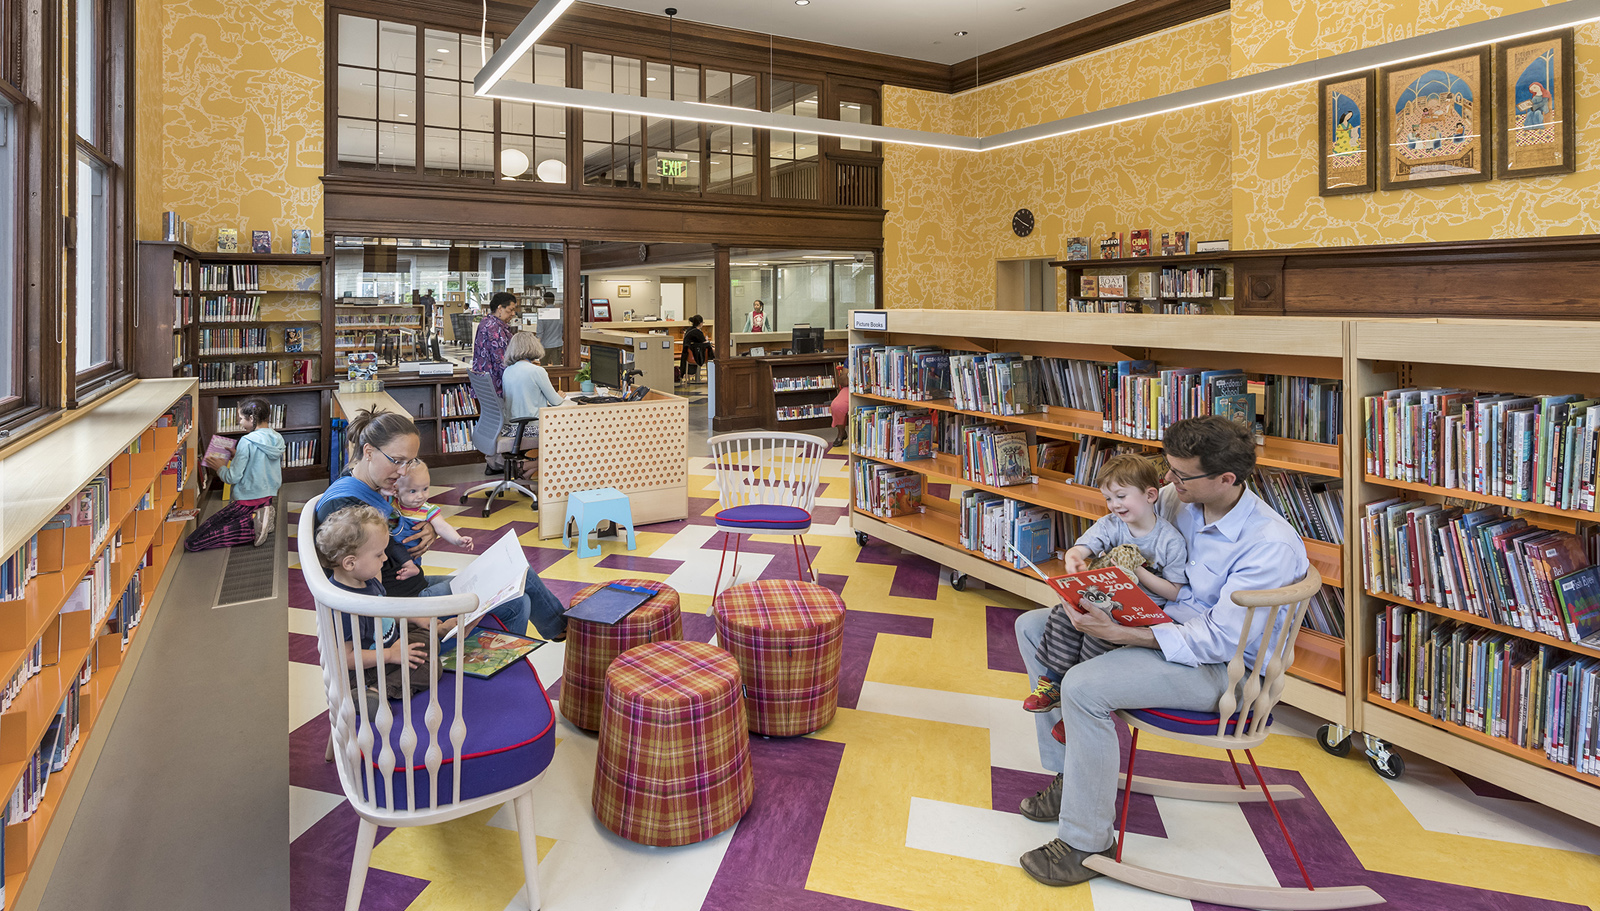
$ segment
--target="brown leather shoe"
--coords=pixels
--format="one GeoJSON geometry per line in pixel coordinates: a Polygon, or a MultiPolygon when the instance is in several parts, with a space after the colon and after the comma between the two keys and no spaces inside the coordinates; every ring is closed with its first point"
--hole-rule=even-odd
{"type": "Polygon", "coordinates": [[[1043,884],[1053,886],[1070,886],[1085,882],[1102,874],[1083,866],[1083,861],[1094,854],[1109,856],[1113,854],[1114,847],[1098,852],[1087,852],[1072,847],[1059,839],[1054,839],[1044,845],[1025,854],[1020,859],[1021,867],[1034,879],[1043,884]]]}
{"type": "Polygon", "coordinates": [[[1063,783],[1063,775],[1058,773],[1046,789],[1035,793],[1032,797],[1024,798],[1019,805],[1020,812],[1029,819],[1040,822],[1055,822],[1059,820],[1063,783]]]}

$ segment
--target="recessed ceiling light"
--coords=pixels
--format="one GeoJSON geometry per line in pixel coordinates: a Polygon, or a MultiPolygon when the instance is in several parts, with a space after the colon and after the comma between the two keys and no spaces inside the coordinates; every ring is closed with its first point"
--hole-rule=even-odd
{"type": "Polygon", "coordinates": [[[795,5],[800,6],[804,6],[809,5],[810,0],[795,0],[795,5]]]}
{"type": "Polygon", "coordinates": [[[968,35],[970,33],[966,30],[959,30],[952,34],[957,37],[963,37],[968,35]]]}
{"type": "Polygon", "coordinates": [[[400,113],[399,112],[398,117],[403,118],[408,118],[409,116],[410,115],[404,113],[400,113]]]}
{"type": "Polygon", "coordinates": [[[443,54],[449,54],[451,50],[444,48],[438,48],[436,52],[443,54]]]}
{"type": "Polygon", "coordinates": [[[657,81],[657,77],[647,77],[647,81],[649,82],[653,82],[657,81]]]}

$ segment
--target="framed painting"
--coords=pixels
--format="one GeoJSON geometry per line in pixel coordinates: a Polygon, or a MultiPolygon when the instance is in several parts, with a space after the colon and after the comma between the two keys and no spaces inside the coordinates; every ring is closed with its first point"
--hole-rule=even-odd
{"type": "Polygon", "coordinates": [[[1386,190],[1489,180],[1491,176],[1491,101],[1488,82],[1491,54],[1488,46],[1379,70],[1380,157],[1379,187],[1386,190]]]}
{"type": "Polygon", "coordinates": [[[1496,174],[1500,177],[1522,177],[1575,172],[1574,30],[1570,28],[1495,46],[1495,122],[1496,174]]]}
{"type": "Polygon", "coordinates": [[[1376,187],[1376,157],[1371,140],[1375,112],[1376,73],[1369,73],[1323,80],[1319,84],[1319,195],[1332,196],[1373,191],[1376,187]]]}

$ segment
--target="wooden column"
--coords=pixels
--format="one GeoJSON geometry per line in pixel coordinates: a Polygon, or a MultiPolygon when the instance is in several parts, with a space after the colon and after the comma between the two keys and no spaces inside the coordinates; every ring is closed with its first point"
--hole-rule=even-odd
{"type": "MultiPolygon", "coordinates": [[[[582,261],[581,242],[569,240],[564,243],[562,308],[563,312],[563,366],[551,372],[561,377],[573,377],[581,366],[580,348],[581,342],[581,326],[587,303],[581,299],[582,285],[581,277],[582,261]]],[[[576,388],[576,383],[570,383],[567,388],[576,388]]]]}
{"type": "Polygon", "coordinates": [[[725,416],[733,405],[727,394],[727,384],[723,382],[726,376],[722,368],[734,355],[731,339],[732,321],[730,247],[718,243],[713,249],[713,287],[714,293],[713,324],[713,346],[717,356],[706,368],[716,373],[714,385],[717,393],[714,411],[718,416],[712,423],[712,430],[719,431],[726,429],[725,416]]]}

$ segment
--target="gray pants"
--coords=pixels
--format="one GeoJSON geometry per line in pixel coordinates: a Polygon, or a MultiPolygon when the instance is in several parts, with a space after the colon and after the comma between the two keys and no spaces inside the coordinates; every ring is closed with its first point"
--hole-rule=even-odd
{"type": "MultiPolygon", "coordinates": [[[[1106,849],[1115,842],[1116,794],[1121,760],[1114,709],[1165,707],[1201,711],[1214,711],[1227,682],[1227,665],[1219,664],[1191,667],[1167,661],[1159,650],[1121,647],[1072,667],[1061,680],[1061,708],[1035,716],[1041,765],[1063,773],[1063,790],[1057,837],[1076,849],[1093,852],[1106,849]],[[1064,722],[1065,745],[1056,742],[1049,732],[1058,719],[1064,722]]],[[[1017,642],[1031,681],[1045,671],[1035,655],[1048,623],[1049,610],[1039,609],[1026,612],[1015,623],[1017,642]]]]}

